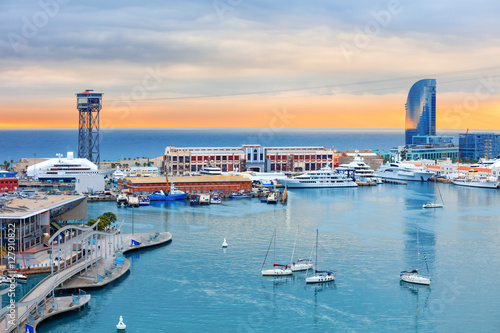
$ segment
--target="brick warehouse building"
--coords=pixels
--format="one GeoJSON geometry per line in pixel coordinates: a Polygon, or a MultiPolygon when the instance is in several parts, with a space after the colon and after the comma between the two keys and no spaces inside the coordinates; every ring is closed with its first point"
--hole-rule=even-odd
{"type": "Polygon", "coordinates": [[[240,147],[191,147],[179,148],[166,146],[162,170],[169,175],[188,175],[200,171],[210,162],[214,165],[221,168],[221,172],[231,172],[236,170],[243,171],[268,172],[304,172],[312,170],[318,170],[330,161],[334,167],[338,166],[339,157],[340,153],[335,150],[322,147],[263,147],[260,145],[244,145],[240,147]]]}
{"type": "MultiPolygon", "coordinates": [[[[248,178],[240,176],[195,176],[191,177],[169,177],[169,185],[174,186],[178,189],[190,194],[196,194],[216,192],[226,194],[228,194],[242,190],[251,191],[252,185],[252,181],[248,178]]],[[[148,195],[155,191],[161,190],[168,191],[165,177],[130,177],[119,180],[118,185],[119,189],[127,189],[130,194],[139,195],[148,195]]]]}

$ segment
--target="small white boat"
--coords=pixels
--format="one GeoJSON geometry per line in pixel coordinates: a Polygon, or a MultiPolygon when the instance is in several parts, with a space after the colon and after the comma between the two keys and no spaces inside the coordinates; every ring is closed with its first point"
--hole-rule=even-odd
{"type": "Polygon", "coordinates": [[[216,194],[214,194],[210,199],[210,204],[221,204],[222,200],[220,196],[216,194]]]}
{"type": "Polygon", "coordinates": [[[28,278],[27,277],[27,276],[20,273],[12,273],[7,275],[8,278],[12,278],[16,280],[18,282],[22,283],[26,283],[28,278]]]}
{"type": "Polygon", "coordinates": [[[222,245],[223,248],[227,248],[228,246],[228,245],[225,238],[224,239],[222,245]]]}
{"type": "MultiPolygon", "coordinates": [[[[320,271],[315,269],[315,273],[313,276],[307,277],[306,278],[306,284],[309,284],[322,283],[334,281],[336,274],[335,274],[331,271],[320,271]]],[[[318,262],[317,258],[318,254],[318,230],[317,228],[316,247],[316,258],[315,260],[316,264],[316,268],[318,262]]]]}
{"type": "Polygon", "coordinates": [[[211,199],[209,194],[200,194],[199,199],[199,204],[202,205],[206,205],[210,204],[211,199]]]}
{"type": "Polygon", "coordinates": [[[409,271],[401,271],[400,274],[400,279],[405,282],[409,283],[425,285],[430,285],[430,279],[419,275],[419,271],[418,267],[419,263],[419,232],[418,223],[417,225],[417,269],[416,269],[409,271]]]}
{"type": "Polygon", "coordinates": [[[425,285],[430,285],[430,279],[419,275],[418,269],[411,271],[402,271],[400,274],[400,278],[401,280],[409,283],[425,285]]]}
{"type": "Polygon", "coordinates": [[[310,259],[298,259],[297,262],[292,263],[291,268],[292,271],[295,272],[300,271],[304,271],[312,268],[313,266],[313,261],[310,259]]]}
{"type": "Polygon", "coordinates": [[[117,205],[120,206],[127,206],[128,204],[128,199],[127,195],[123,194],[120,194],[117,198],[117,205]]]}
{"type": "Polygon", "coordinates": [[[277,197],[277,193],[275,192],[271,192],[267,197],[266,201],[268,205],[269,204],[277,204],[278,200],[277,197]]]}
{"type": "Polygon", "coordinates": [[[427,203],[423,204],[422,208],[440,208],[444,207],[444,205],[440,203],[432,202],[434,203],[427,203]]]}

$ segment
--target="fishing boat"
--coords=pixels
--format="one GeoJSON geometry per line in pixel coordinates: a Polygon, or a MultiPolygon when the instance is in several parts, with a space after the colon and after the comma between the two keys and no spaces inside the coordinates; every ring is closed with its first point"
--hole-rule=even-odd
{"type": "Polygon", "coordinates": [[[161,190],[155,191],[150,195],[148,197],[150,201],[165,201],[184,200],[188,194],[183,191],[179,190],[172,185],[172,187],[170,191],[166,193],[165,192],[161,190]]]}
{"type": "Polygon", "coordinates": [[[214,194],[210,199],[210,204],[221,204],[222,200],[220,196],[218,194],[214,194]]]}
{"type": "MultiPolygon", "coordinates": [[[[315,273],[313,276],[307,277],[306,278],[306,284],[309,284],[322,283],[334,281],[334,280],[336,276],[332,271],[322,271],[315,269],[315,273]]],[[[316,259],[315,257],[316,269],[318,266],[318,237],[319,233],[317,228],[316,243],[316,259]]]]}
{"type": "Polygon", "coordinates": [[[263,269],[267,259],[270,248],[274,239],[274,256],[275,258],[276,250],[276,239],[275,241],[276,233],[276,229],[272,237],[263,263],[261,268],[261,272],[262,276],[283,276],[292,275],[292,271],[289,265],[276,264],[276,263],[273,264],[273,268],[265,270],[263,269]]]}
{"type": "Polygon", "coordinates": [[[267,204],[277,204],[278,201],[277,194],[276,192],[271,192],[268,196],[266,200],[267,204]]]}
{"type": "Polygon", "coordinates": [[[190,199],[190,204],[193,205],[197,205],[199,204],[200,196],[195,194],[196,195],[192,195],[190,199]]]}
{"type": "Polygon", "coordinates": [[[247,198],[252,198],[253,196],[252,194],[243,190],[238,192],[230,194],[230,198],[236,199],[247,198]]]}
{"type": "Polygon", "coordinates": [[[150,199],[147,197],[140,197],[139,204],[139,206],[149,206],[150,204],[150,199]]]}
{"type": "Polygon", "coordinates": [[[409,271],[401,271],[400,274],[400,279],[405,282],[409,283],[425,285],[430,285],[430,279],[422,276],[419,273],[419,258],[420,254],[419,249],[419,229],[417,224],[417,268],[413,270],[409,271]]]}

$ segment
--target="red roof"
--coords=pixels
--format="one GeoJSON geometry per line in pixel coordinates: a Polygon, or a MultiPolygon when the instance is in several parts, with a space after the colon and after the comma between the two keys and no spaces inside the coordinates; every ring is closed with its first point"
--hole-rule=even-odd
{"type": "Polygon", "coordinates": [[[485,168],[475,168],[466,166],[462,166],[458,168],[458,170],[463,171],[472,171],[470,170],[477,172],[482,172],[491,173],[491,169],[485,168]]]}

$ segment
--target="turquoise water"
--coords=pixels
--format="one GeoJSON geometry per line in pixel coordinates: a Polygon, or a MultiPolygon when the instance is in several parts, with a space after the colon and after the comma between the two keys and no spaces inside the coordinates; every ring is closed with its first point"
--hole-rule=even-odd
{"type": "MultiPolygon", "coordinates": [[[[116,332],[119,315],[123,316],[129,332],[168,332],[206,331],[210,332],[319,331],[385,332],[391,331],[431,332],[454,331],[497,331],[500,327],[500,287],[496,275],[500,268],[500,220],[498,216],[499,190],[469,189],[445,184],[411,183],[407,186],[389,185],[341,189],[293,190],[288,205],[266,205],[257,199],[225,201],[219,206],[190,206],[183,202],[136,208],[133,213],[134,232],[170,231],[173,235],[172,243],[162,247],[129,255],[131,270],[128,276],[102,290],[92,291],[90,306],[81,312],[47,321],[39,327],[38,332],[116,332]],[[261,277],[260,270],[273,230],[277,231],[276,254],[270,251],[266,267],[270,267],[275,256],[277,262],[289,262],[298,226],[301,232],[294,258],[310,256],[317,228],[319,229],[320,269],[335,269],[337,276],[334,284],[310,286],[305,284],[305,273],[298,273],[289,278],[261,277]],[[430,287],[399,283],[399,271],[417,267],[417,226],[420,244],[419,270],[433,280],[430,287]],[[439,196],[436,186],[440,187],[446,206],[442,209],[422,209],[422,204],[439,196]],[[227,250],[220,249],[224,237],[230,245],[227,250]]],[[[117,208],[115,203],[88,203],[88,218],[95,217],[106,211],[117,212],[120,221],[125,218],[125,232],[131,232],[133,211],[129,208],[117,208]]]]}

